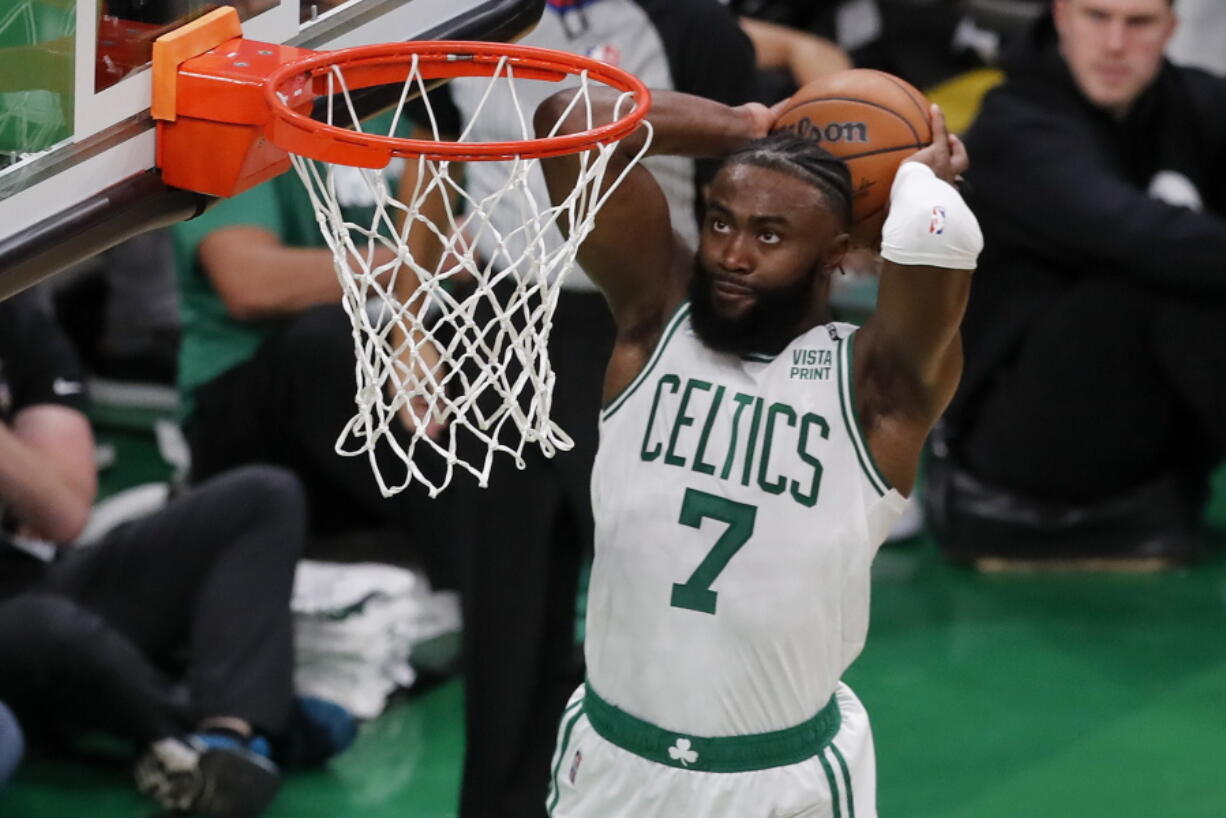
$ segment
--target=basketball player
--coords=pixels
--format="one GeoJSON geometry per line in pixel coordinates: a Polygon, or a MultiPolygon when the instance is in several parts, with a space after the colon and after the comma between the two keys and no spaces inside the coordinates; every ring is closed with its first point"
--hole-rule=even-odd
{"type": "MultiPolygon", "coordinates": [[[[774,114],[756,103],[734,108],[695,97],[660,91],[651,112],[652,153],[726,157],[709,187],[697,254],[675,237],[664,198],[649,171],[635,167],[601,212],[597,226],[580,249],[579,263],[605,294],[618,331],[604,381],[601,439],[591,482],[596,525],[587,625],[587,684],[574,693],[561,722],[548,807],[554,818],[681,816],[875,816],[875,763],[866,711],[839,677],[863,647],[867,626],[870,561],[912,487],[922,443],[954,391],[962,362],[958,329],[981,242],[977,222],[950,181],[968,165],[965,151],[933,108],[934,142],[899,169],[883,234],[884,265],[876,314],[861,328],[826,321],[828,284],[849,244],[851,189],[847,167],[810,141],[783,132],[767,136],[774,114]]],[[[576,182],[574,156],[546,161],[545,174],[555,201],[576,182]]],[[[643,128],[623,142],[608,173],[613,179],[644,143],[643,128]]],[[[569,99],[566,91],[544,102],[537,122],[554,122],[569,99]]],[[[598,98],[597,110],[608,116],[616,93],[598,98]]]]}

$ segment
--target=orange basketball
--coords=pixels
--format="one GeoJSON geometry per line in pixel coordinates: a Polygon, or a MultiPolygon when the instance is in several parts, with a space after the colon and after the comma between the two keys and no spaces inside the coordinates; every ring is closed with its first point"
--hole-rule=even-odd
{"type": "Polygon", "coordinates": [[[917,89],[892,74],[868,69],[851,69],[826,75],[802,87],[784,104],[774,130],[786,129],[818,141],[822,147],[845,161],[852,177],[854,222],[860,223],[880,216],[885,209],[895,173],[903,160],[932,141],[928,101],[917,89]]]}

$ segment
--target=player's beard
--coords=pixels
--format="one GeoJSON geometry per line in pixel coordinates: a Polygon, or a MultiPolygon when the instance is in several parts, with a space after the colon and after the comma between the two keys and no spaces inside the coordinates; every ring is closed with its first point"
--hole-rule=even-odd
{"type": "Polygon", "coordinates": [[[695,257],[689,290],[691,324],[699,339],[706,345],[717,351],[737,355],[753,353],[776,355],[808,327],[803,325],[813,306],[813,279],[818,273],[816,269],[792,284],[776,290],[757,291],[753,305],[744,313],[734,318],[724,317],[715,312],[712,301],[712,278],[699,259],[695,257]]]}

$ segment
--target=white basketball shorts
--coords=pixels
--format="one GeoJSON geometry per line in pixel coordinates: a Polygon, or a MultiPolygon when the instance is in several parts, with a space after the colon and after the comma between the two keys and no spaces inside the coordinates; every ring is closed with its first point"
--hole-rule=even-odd
{"type": "Polygon", "coordinates": [[[569,701],[560,724],[547,808],[551,818],[876,818],[876,775],[873,742],[866,710],[850,688],[840,683],[828,707],[807,724],[776,733],[724,738],[680,737],[624,714],[581,685],[569,701]]]}

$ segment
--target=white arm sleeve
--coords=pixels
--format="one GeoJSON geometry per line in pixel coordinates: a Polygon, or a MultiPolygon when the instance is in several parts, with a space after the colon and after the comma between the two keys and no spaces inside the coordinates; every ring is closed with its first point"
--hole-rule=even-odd
{"type": "Polygon", "coordinates": [[[921,265],[973,271],[983,245],[983,237],[977,219],[965,203],[957,189],[937,177],[931,168],[919,162],[904,162],[899,168],[891,189],[889,214],[882,229],[881,257],[901,265],[921,265]]]}

